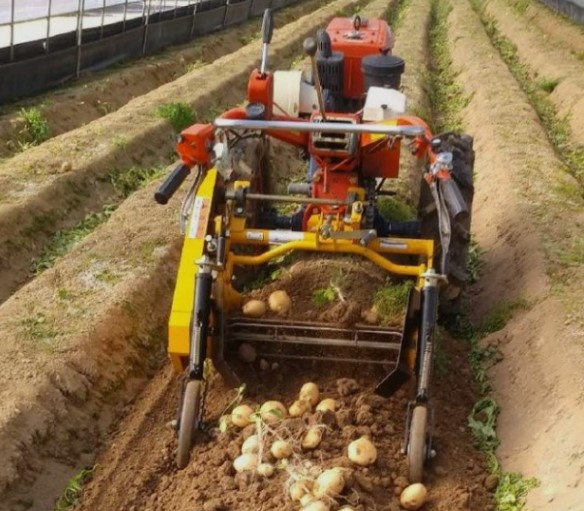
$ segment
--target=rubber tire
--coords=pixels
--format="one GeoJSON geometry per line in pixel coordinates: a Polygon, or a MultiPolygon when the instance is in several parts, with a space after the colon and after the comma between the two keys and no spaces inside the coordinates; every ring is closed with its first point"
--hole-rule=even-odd
{"type": "Polygon", "coordinates": [[[196,421],[199,414],[201,391],[201,382],[197,380],[190,380],[187,383],[182,401],[178,437],[178,445],[177,449],[176,462],[178,469],[183,469],[188,465],[190,458],[190,452],[195,439],[196,427],[196,421]]]}
{"type": "Polygon", "coordinates": [[[428,409],[424,406],[416,406],[413,411],[410,426],[407,450],[408,473],[408,477],[410,484],[418,483],[422,482],[423,478],[424,465],[426,460],[427,434],[427,429],[428,409]]]}
{"type": "MultiPolygon", "coordinates": [[[[452,222],[452,235],[447,262],[448,285],[441,287],[441,293],[439,307],[442,321],[463,312],[465,290],[469,282],[468,267],[468,255],[471,238],[470,233],[471,226],[472,208],[474,193],[473,174],[475,155],[473,148],[473,139],[469,135],[454,133],[447,133],[435,136],[442,141],[438,151],[450,151],[453,155],[453,163],[452,176],[459,188],[469,210],[469,214],[466,218],[452,222]]],[[[420,194],[419,211],[422,222],[421,229],[422,239],[433,239],[435,243],[434,264],[439,264],[441,260],[441,250],[438,226],[438,220],[436,211],[426,212],[435,204],[428,185],[423,180],[420,194]]]]}

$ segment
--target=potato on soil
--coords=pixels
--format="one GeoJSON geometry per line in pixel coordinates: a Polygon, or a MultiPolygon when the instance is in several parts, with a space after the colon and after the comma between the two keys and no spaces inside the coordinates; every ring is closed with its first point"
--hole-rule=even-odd
{"type": "Polygon", "coordinates": [[[333,468],[324,471],[317,478],[313,489],[313,493],[316,498],[321,498],[328,497],[333,498],[341,493],[345,486],[345,480],[341,469],[337,468],[333,468]]]}
{"type": "Polygon", "coordinates": [[[242,473],[248,471],[255,471],[258,465],[258,458],[256,454],[248,453],[242,455],[235,459],[233,465],[235,469],[238,473],[242,473]]]}
{"type": "Polygon", "coordinates": [[[317,448],[321,442],[322,438],[322,428],[317,426],[311,426],[308,430],[302,439],[301,445],[303,450],[312,450],[317,448]]]}
{"type": "Polygon", "coordinates": [[[303,385],[301,389],[299,394],[299,398],[301,401],[305,401],[309,403],[312,408],[317,405],[319,401],[320,392],[318,386],[312,382],[308,382],[303,385]]]}
{"type": "Polygon", "coordinates": [[[260,318],[265,314],[266,310],[266,306],[264,302],[260,300],[254,300],[249,301],[243,305],[242,311],[245,316],[256,318],[260,318]]]}
{"type": "Polygon", "coordinates": [[[262,420],[267,424],[272,424],[286,418],[287,416],[287,410],[281,402],[277,401],[267,401],[261,406],[260,411],[260,415],[262,420]]]}
{"type": "Polygon", "coordinates": [[[248,426],[251,422],[250,418],[253,413],[253,409],[248,405],[239,405],[233,409],[231,416],[231,422],[236,426],[242,428],[248,426]]]}
{"type": "Polygon", "coordinates": [[[330,398],[326,398],[321,401],[318,404],[315,411],[324,412],[328,411],[335,412],[338,405],[336,400],[330,398]]]}
{"type": "Polygon", "coordinates": [[[277,290],[270,294],[268,301],[269,306],[270,310],[279,314],[285,314],[290,310],[291,306],[291,300],[288,294],[283,290],[277,290]]]}
{"type": "Polygon", "coordinates": [[[330,510],[330,506],[324,502],[319,500],[313,500],[307,505],[302,508],[302,511],[328,511],[330,510]]]}
{"type": "Polygon", "coordinates": [[[242,454],[249,454],[247,453],[257,454],[259,450],[259,441],[257,435],[252,435],[245,440],[242,446],[241,450],[242,454]]]}
{"type": "Polygon", "coordinates": [[[348,456],[351,461],[361,466],[367,466],[373,464],[377,458],[377,449],[367,436],[363,436],[349,444],[348,449],[348,456]]]}
{"type": "Polygon", "coordinates": [[[295,482],[290,486],[289,491],[290,498],[294,501],[300,501],[304,496],[309,495],[309,491],[307,487],[301,482],[295,482]]]}
{"type": "Polygon", "coordinates": [[[299,400],[296,400],[289,408],[288,410],[291,417],[300,417],[309,410],[309,406],[307,402],[299,400]]]}
{"type": "Polygon", "coordinates": [[[262,476],[267,478],[271,477],[274,473],[274,467],[272,464],[268,463],[261,463],[257,468],[257,473],[262,476]]]}
{"type": "Polygon", "coordinates": [[[275,458],[279,460],[281,459],[288,458],[292,454],[293,450],[291,445],[287,442],[283,440],[277,440],[271,445],[270,451],[275,458]]]}
{"type": "Polygon", "coordinates": [[[426,501],[427,495],[427,490],[423,484],[419,483],[415,483],[406,487],[401,494],[400,499],[400,503],[403,508],[409,511],[415,511],[419,509],[423,506],[426,501]]]}

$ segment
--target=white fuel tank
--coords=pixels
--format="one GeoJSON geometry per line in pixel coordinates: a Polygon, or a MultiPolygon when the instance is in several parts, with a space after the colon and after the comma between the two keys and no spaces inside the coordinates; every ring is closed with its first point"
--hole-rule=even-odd
{"type": "Polygon", "coordinates": [[[300,70],[292,70],[288,71],[274,71],[274,113],[293,117],[297,117],[302,114],[309,114],[318,109],[318,99],[314,87],[305,79],[304,72],[300,70]]]}
{"type": "Polygon", "coordinates": [[[406,95],[395,89],[379,87],[370,87],[368,90],[363,113],[363,121],[382,121],[406,113],[406,95]]]}

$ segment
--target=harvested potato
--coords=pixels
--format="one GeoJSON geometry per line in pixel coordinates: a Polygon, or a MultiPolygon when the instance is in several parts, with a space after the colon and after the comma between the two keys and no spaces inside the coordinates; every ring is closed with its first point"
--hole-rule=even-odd
{"type": "Polygon", "coordinates": [[[283,290],[277,290],[270,294],[268,299],[268,303],[270,310],[279,314],[284,314],[290,310],[292,305],[291,300],[288,294],[283,290]]]}
{"type": "Polygon", "coordinates": [[[300,417],[309,410],[309,406],[307,402],[299,400],[296,400],[289,408],[288,410],[291,417],[300,417]]]}
{"type": "Polygon", "coordinates": [[[312,382],[308,382],[303,385],[301,389],[299,394],[299,398],[301,401],[305,401],[309,403],[311,407],[316,406],[319,401],[320,392],[318,386],[312,382]]]}
{"type": "Polygon", "coordinates": [[[311,500],[307,505],[302,508],[302,511],[330,511],[330,506],[324,502],[319,500],[311,500]]]}
{"type": "Polygon", "coordinates": [[[260,415],[263,421],[267,424],[271,424],[279,421],[287,417],[287,410],[281,402],[277,401],[268,401],[261,405],[260,411],[260,415]]]}
{"type": "Polygon", "coordinates": [[[231,416],[231,422],[236,426],[243,428],[247,426],[251,423],[251,415],[253,414],[253,410],[250,406],[246,405],[239,405],[233,409],[231,416]]]}
{"type": "Polygon", "coordinates": [[[337,408],[337,401],[333,399],[329,398],[328,398],[321,400],[318,404],[316,408],[316,411],[323,412],[323,413],[327,411],[335,412],[337,408]]]}
{"type": "Polygon", "coordinates": [[[246,439],[243,444],[241,450],[242,454],[252,453],[253,454],[257,454],[259,450],[259,440],[257,435],[252,435],[246,439]]]}
{"type": "Polygon", "coordinates": [[[258,458],[256,454],[248,453],[247,454],[243,454],[234,460],[233,467],[238,473],[242,473],[246,471],[255,471],[258,465],[258,458]]]}
{"type": "Polygon", "coordinates": [[[409,511],[415,511],[419,509],[423,506],[426,501],[427,497],[427,490],[423,484],[419,483],[415,483],[405,488],[402,492],[400,498],[400,503],[403,508],[409,511]]]}
{"type": "Polygon", "coordinates": [[[289,491],[290,498],[294,501],[300,501],[303,506],[301,499],[307,495],[308,495],[312,498],[312,495],[309,495],[308,489],[305,485],[300,482],[295,482],[290,486],[289,491]]]}
{"type": "Polygon", "coordinates": [[[270,451],[275,458],[279,460],[280,459],[288,458],[292,454],[293,450],[291,444],[283,440],[277,440],[271,445],[270,451]]]}
{"type": "Polygon", "coordinates": [[[260,318],[265,314],[266,310],[266,305],[263,301],[254,299],[249,301],[243,305],[242,311],[245,316],[256,318],[260,318]]]}
{"type": "Polygon", "coordinates": [[[361,466],[367,466],[373,464],[377,458],[377,449],[367,436],[363,436],[349,444],[348,449],[348,456],[351,461],[361,466]]]}
{"type": "Polygon", "coordinates": [[[333,498],[338,495],[343,491],[345,484],[345,480],[342,471],[338,468],[334,468],[323,471],[317,478],[313,489],[313,493],[316,498],[322,498],[326,497],[333,498]]]}
{"type": "Polygon", "coordinates": [[[317,426],[311,426],[307,431],[303,438],[301,443],[302,449],[307,450],[311,450],[316,449],[319,445],[322,439],[322,428],[317,426]]]}
{"type": "Polygon", "coordinates": [[[271,477],[274,473],[274,466],[269,463],[261,463],[257,468],[257,473],[262,476],[267,478],[271,477]]]}

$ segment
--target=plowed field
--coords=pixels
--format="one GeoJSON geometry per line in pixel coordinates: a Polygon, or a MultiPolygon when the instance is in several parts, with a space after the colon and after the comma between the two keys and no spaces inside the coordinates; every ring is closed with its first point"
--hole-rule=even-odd
{"type": "MultiPolygon", "coordinates": [[[[82,85],[27,101],[26,107],[39,107],[55,136],[36,146],[18,145],[23,127],[15,108],[0,119],[0,315],[0,510],[52,510],[80,470],[90,469],[82,487],[69,501],[76,510],[296,510],[285,490],[290,471],[280,470],[270,479],[236,476],[231,465],[249,431],[209,429],[194,446],[190,463],[182,472],[175,468],[176,435],[170,424],[176,416],[181,381],[166,360],[166,328],[181,245],[178,229],[180,193],[163,209],[151,200],[163,169],[173,161],[174,128],[156,113],[157,106],[179,102],[189,106],[201,122],[245,100],[248,74],[259,62],[259,19],[190,45],[88,80],[82,85]]],[[[524,498],[532,511],[580,511],[584,509],[584,311],[582,300],[584,276],[584,88],[583,31],[539,5],[509,0],[306,0],[278,12],[269,68],[289,69],[302,58],[302,41],[338,14],[387,18],[396,35],[395,53],[407,61],[402,83],[412,113],[424,117],[439,130],[456,128],[473,135],[476,154],[473,216],[473,278],[467,312],[458,326],[443,330],[433,386],[435,455],[427,470],[428,500],[422,509],[430,511],[520,511],[524,498]],[[469,414],[478,401],[494,405],[491,424],[485,412],[472,416],[486,426],[496,424],[496,437],[467,428],[469,414]],[[537,486],[523,496],[520,482],[535,477],[537,486]]],[[[384,401],[371,391],[384,373],[367,365],[281,361],[278,366],[241,365],[247,386],[242,400],[254,407],[271,398],[290,405],[304,382],[317,382],[323,396],[336,399],[340,408],[325,420],[323,443],[305,458],[320,467],[345,466],[348,487],[340,500],[360,510],[397,511],[408,471],[402,449],[409,388],[384,401]],[[363,434],[369,436],[378,448],[378,461],[369,468],[354,468],[345,457],[347,443],[363,434]]],[[[287,288],[299,319],[314,316],[306,283],[324,285],[341,273],[344,301],[319,311],[319,319],[349,324],[371,306],[375,290],[383,287],[386,277],[370,265],[347,258],[331,259],[298,258],[260,295],[275,287],[287,288]]],[[[215,374],[208,390],[206,420],[215,425],[234,395],[215,374]]],[[[300,172],[293,153],[274,148],[269,158],[278,166],[278,178],[300,172]]],[[[415,200],[411,174],[398,187],[406,202],[415,200]]]]}

